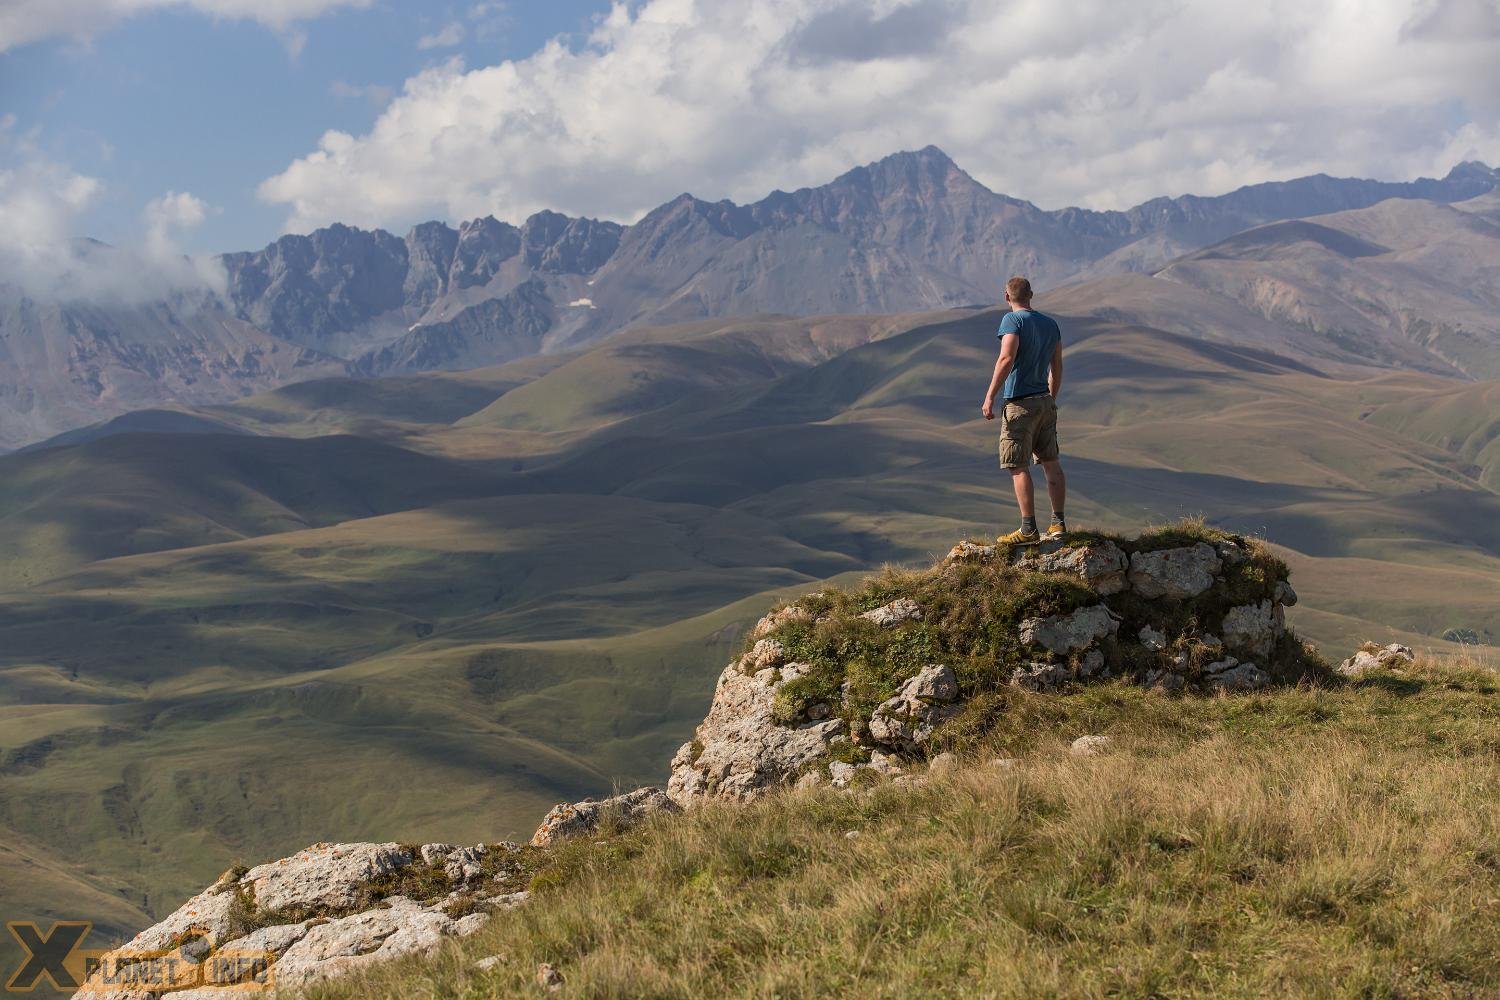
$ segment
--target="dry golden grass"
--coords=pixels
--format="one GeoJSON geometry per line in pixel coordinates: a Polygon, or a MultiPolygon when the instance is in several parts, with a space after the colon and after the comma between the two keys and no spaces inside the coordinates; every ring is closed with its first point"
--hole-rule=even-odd
{"type": "Polygon", "coordinates": [[[1249,697],[1169,698],[1120,684],[1062,697],[1036,694],[965,768],[923,783],[778,795],[747,806],[713,805],[615,837],[563,845],[535,880],[533,901],[436,957],[397,963],[317,991],[319,997],[533,996],[538,963],[553,963],[566,977],[562,996],[616,997],[1215,996],[1500,997],[1500,684],[1494,671],[1477,664],[1427,662],[1409,672],[1377,674],[1354,684],[1284,690],[1249,697]],[[1066,743],[1083,732],[1108,733],[1115,743],[1102,757],[1071,757],[1066,743]],[[987,765],[986,756],[1018,754],[1011,768],[987,765]],[[491,953],[503,960],[486,973],[471,964],[491,953]]]}

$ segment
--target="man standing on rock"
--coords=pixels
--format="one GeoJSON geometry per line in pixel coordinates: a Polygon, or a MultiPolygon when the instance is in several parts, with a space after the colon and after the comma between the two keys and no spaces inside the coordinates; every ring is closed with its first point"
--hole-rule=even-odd
{"type": "Polygon", "coordinates": [[[995,399],[1003,390],[999,450],[1000,466],[1009,471],[1022,518],[1022,528],[998,539],[1005,544],[1034,544],[1040,540],[1035,517],[1034,487],[1030,469],[1033,458],[1043,466],[1053,514],[1046,538],[1061,538],[1066,532],[1064,508],[1066,485],[1060,462],[1056,431],[1056,401],[1062,378],[1062,350],[1060,330],[1055,320],[1031,308],[1032,289],[1028,278],[1012,277],[1006,284],[1005,299],[1011,310],[999,325],[1000,352],[982,408],[985,420],[995,419],[995,399]]]}

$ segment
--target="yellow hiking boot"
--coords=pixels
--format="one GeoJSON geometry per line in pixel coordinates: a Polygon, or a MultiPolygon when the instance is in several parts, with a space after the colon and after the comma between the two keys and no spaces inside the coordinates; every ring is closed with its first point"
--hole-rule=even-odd
{"type": "Polygon", "coordinates": [[[1067,529],[1062,525],[1055,523],[1051,523],[1045,532],[1041,535],[1042,539],[1051,541],[1064,539],[1067,534],[1067,529]]]}
{"type": "Polygon", "coordinates": [[[998,537],[997,542],[1001,544],[1016,545],[1027,545],[1039,543],[1040,536],[1036,531],[1028,532],[1018,529],[1012,533],[998,537]]]}

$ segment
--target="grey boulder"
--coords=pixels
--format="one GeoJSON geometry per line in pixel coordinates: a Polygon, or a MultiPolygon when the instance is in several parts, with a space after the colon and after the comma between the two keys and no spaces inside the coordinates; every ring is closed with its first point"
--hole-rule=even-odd
{"type": "Polygon", "coordinates": [[[1054,653],[1063,655],[1092,646],[1097,640],[1116,633],[1120,624],[1107,607],[1101,604],[1080,608],[1068,614],[1022,620],[1019,627],[1020,640],[1024,643],[1038,645],[1054,653]]]}
{"type": "Polygon", "coordinates": [[[1269,656],[1285,631],[1283,612],[1280,605],[1268,600],[1261,600],[1258,604],[1242,605],[1230,608],[1225,615],[1222,628],[1222,640],[1228,646],[1260,656],[1269,656]]]}
{"type": "Polygon", "coordinates": [[[1415,658],[1410,647],[1401,644],[1393,643],[1374,651],[1362,649],[1338,665],[1337,672],[1346,677],[1357,678],[1375,669],[1404,669],[1411,666],[1415,658]]]}
{"type": "Polygon", "coordinates": [[[566,838],[591,834],[608,820],[625,829],[654,814],[678,812],[682,809],[659,788],[652,786],[600,800],[587,799],[573,804],[561,803],[549,811],[530,841],[532,846],[546,847],[566,838]]]}
{"type": "Polygon", "coordinates": [[[1186,599],[1198,596],[1212,587],[1223,566],[1220,554],[1210,545],[1200,542],[1191,546],[1147,552],[1138,552],[1131,556],[1128,578],[1131,587],[1143,597],[1186,599]]]}

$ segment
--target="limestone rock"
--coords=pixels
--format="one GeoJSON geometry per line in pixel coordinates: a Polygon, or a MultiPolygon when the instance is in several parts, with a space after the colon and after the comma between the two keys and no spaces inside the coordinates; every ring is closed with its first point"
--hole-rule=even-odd
{"type": "Polygon", "coordinates": [[[1094,756],[1106,752],[1111,746],[1113,742],[1111,737],[1103,735],[1084,735],[1075,739],[1070,746],[1070,753],[1075,756],[1094,756]]]}
{"type": "Polygon", "coordinates": [[[763,669],[776,667],[785,662],[786,651],[783,644],[773,639],[759,639],[741,661],[741,668],[743,672],[752,674],[763,669]]]}
{"type": "Polygon", "coordinates": [[[1273,600],[1276,604],[1286,607],[1296,606],[1299,597],[1288,581],[1281,580],[1276,583],[1273,594],[1273,600]]]}
{"type": "Polygon", "coordinates": [[[1027,666],[1016,668],[1009,679],[1009,684],[1034,691],[1052,690],[1076,679],[1076,673],[1070,665],[1065,663],[1031,662],[1027,666]]]}
{"type": "Polygon", "coordinates": [[[950,772],[957,769],[959,762],[957,756],[951,752],[944,752],[936,755],[930,759],[928,767],[930,773],[938,774],[950,772]]]}
{"type": "Polygon", "coordinates": [[[1069,614],[1027,619],[1020,623],[1019,634],[1022,642],[1039,645],[1054,653],[1065,654],[1092,646],[1099,639],[1117,632],[1119,623],[1107,607],[1101,604],[1077,609],[1069,614]]]}
{"type": "Polygon", "coordinates": [[[927,667],[906,682],[895,696],[882,703],[875,709],[869,724],[870,735],[876,742],[902,749],[910,749],[926,741],[939,723],[957,714],[958,708],[952,704],[958,693],[957,681],[952,669],[944,665],[933,665],[927,667]]]}
{"type": "Polygon", "coordinates": [[[132,953],[168,950],[175,946],[182,937],[192,931],[200,931],[215,944],[223,940],[230,927],[230,914],[235,896],[233,889],[212,888],[193,897],[161,921],[137,934],[120,950],[132,953]]]}
{"type": "Polygon", "coordinates": [[[873,622],[881,627],[890,627],[911,620],[916,620],[922,617],[921,609],[915,601],[909,598],[900,598],[890,603],[861,614],[860,617],[873,622]]]}
{"type": "Polygon", "coordinates": [[[466,885],[483,877],[484,872],[481,863],[489,851],[482,843],[469,847],[454,848],[446,854],[442,862],[445,875],[456,885],[466,885]]]}
{"type": "Polygon", "coordinates": [[[857,765],[841,761],[834,761],[829,765],[830,781],[833,788],[840,789],[847,788],[853,781],[858,771],[857,765]]]}
{"type": "Polygon", "coordinates": [[[964,539],[955,545],[948,553],[944,560],[950,562],[973,561],[983,561],[994,557],[995,549],[994,545],[980,545],[964,539]]]}
{"type": "Polygon", "coordinates": [[[709,712],[696,731],[694,742],[684,745],[673,760],[667,795],[683,807],[704,798],[749,799],[769,788],[789,782],[811,762],[826,756],[834,738],[840,735],[845,725],[841,719],[818,721],[794,728],[782,727],[773,719],[774,697],[780,686],[804,674],[805,664],[788,664],[779,671],[767,668],[747,676],[734,663],[721,674],[709,712]]]}
{"type": "Polygon", "coordinates": [[[1411,647],[1394,643],[1374,651],[1361,649],[1338,665],[1337,671],[1346,677],[1357,678],[1374,669],[1403,669],[1412,665],[1414,658],[1411,647]]]}
{"type": "Polygon", "coordinates": [[[758,640],[764,637],[782,625],[791,622],[804,622],[811,621],[812,617],[808,611],[794,604],[782,608],[772,612],[761,618],[751,630],[751,637],[758,640]]]}
{"type": "Polygon", "coordinates": [[[606,818],[611,818],[622,827],[627,828],[656,813],[680,811],[680,807],[659,788],[653,786],[641,788],[628,793],[599,800],[586,799],[577,803],[556,805],[546,816],[529,842],[534,846],[545,847],[565,838],[589,834],[595,831],[606,818]]]}
{"type": "Polygon", "coordinates": [[[376,877],[412,864],[413,856],[397,844],[354,843],[348,844],[319,843],[287,858],[250,869],[239,882],[251,888],[257,909],[274,911],[292,907],[343,909],[356,905],[359,889],[376,877]]]}
{"type": "Polygon", "coordinates": [[[1126,590],[1128,562],[1124,552],[1111,542],[1103,541],[1080,545],[1042,544],[1021,554],[1018,559],[1018,565],[1041,572],[1065,572],[1075,574],[1087,585],[1104,597],[1126,590]]]}
{"type": "Polygon", "coordinates": [[[1222,569],[1223,563],[1221,556],[1213,547],[1202,541],[1192,546],[1148,552],[1138,552],[1131,556],[1128,577],[1130,586],[1143,597],[1185,599],[1195,597],[1209,589],[1222,569]]]}
{"type": "Polygon", "coordinates": [[[473,963],[473,968],[478,971],[489,971],[499,966],[504,960],[502,955],[491,955],[482,958],[473,963]]]}
{"type": "Polygon", "coordinates": [[[273,966],[273,974],[278,988],[297,987],[366,967],[375,963],[410,954],[432,952],[447,938],[473,932],[483,925],[483,920],[464,923],[427,909],[404,897],[393,897],[385,901],[386,908],[371,910],[309,926],[303,935],[290,945],[273,966]]]}
{"type": "Polygon", "coordinates": [[[871,759],[865,767],[885,777],[892,777],[905,773],[905,769],[897,758],[891,755],[876,751],[871,754],[871,759]]]}
{"type": "Polygon", "coordinates": [[[423,844],[419,849],[419,856],[424,864],[431,865],[441,864],[449,855],[458,850],[457,845],[442,843],[423,844]]]}
{"type": "Polygon", "coordinates": [[[1258,604],[1242,605],[1230,608],[1224,618],[1222,630],[1224,644],[1262,657],[1270,655],[1279,639],[1285,632],[1284,618],[1280,605],[1268,600],[1262,600],[1258,604]]]}

